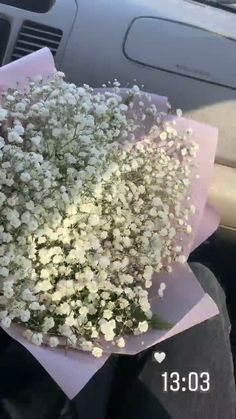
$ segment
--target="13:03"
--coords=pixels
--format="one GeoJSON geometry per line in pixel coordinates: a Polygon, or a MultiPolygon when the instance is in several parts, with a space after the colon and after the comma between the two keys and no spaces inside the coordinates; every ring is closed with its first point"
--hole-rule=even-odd
{"type": "Polygon", "coordinates": [[[187,391],[194,392],[209,392],[210,388],[210,374],[207,372],[189,372],[186,376],[182,376],[177,372],[173,372],[169,373],[165,371],[161,376],[163,379],[163,392],[176,392],[180,391],[183,392],[187,391]]]}

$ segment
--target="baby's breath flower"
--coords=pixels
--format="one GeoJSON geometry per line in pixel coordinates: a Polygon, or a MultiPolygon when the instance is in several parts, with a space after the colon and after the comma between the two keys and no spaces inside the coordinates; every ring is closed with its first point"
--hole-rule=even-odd
{"type": "Polygon", "coordinates": [[[1,320],[1,325],[6,328],[9,328],[11,324],[11,319],[10,317],[6,317],[1,320]]]}
{"type": "Polygon", "coordinates": [[[87,316],[88,312],[88,308],[84,306],[80,308],[79,311],[80,315],[83,316],[87,316]]]}
{"type": "Polygon", "coordinates": [[[103,316],[104,318],[109,320],[110,319],[112,318],[113,314],[113,312],[111,310],[107,309],[105,311],[104,309],[103,316]]]}
{"type": "Polygon", "coordinates": [[[94,347],[92,351],[92,355],[98,358],[100,358],[102,356],[103,352],[103,351],[102,349],[98,347],[94,347]]]}
{"type": "Polygon", "coordinates": [[[22,310],[20,316],[21,321],[24,322],[28,322],[28,321],[30,318],[30,311],[28,310],[22,310]]]}
{"type": "Polygon", "coordinates": [[[120,337],[117,341],[118,342],[116,342],[118,347],[120,348],[124,348],[125,346],[125,342],[124,338],[120,337]]]}
{"type": "MultiPolygon", "coordinates": [[[[97,357],[102,356],[102,350],[96,342],[100,337],[122,348],[126,343],[121,335],[146,333],[152,315],[148,292],[154,279],[153,272],[172,271],[172,262],[186,263],[182,247],[178,243],[178,233],[192,233],[190,217],[196,212],[188,192],[192,177],[191,170],[192,161],[197,152],[197,145],[192,141],[190,133],[178,134],[175,122],[165,122],[165,114],[159,112],[150,95],[143,93],[136,84],[124,95],[117,80],[113,84],[113,88],[98,93],[87,85],[79,87],[64,81],[62,72],[55,72],[53,76],[45,81],[40,77],[30,81],[25,90],[18,91],[11,89],[1,94],[0,121],[2,125],[0,141],[0,203],[1,213],[0,236],[0,318],[2,326],[9,327],[12,321],[21,322],[28,327],[24,334],[27,339],[37,345],[43,344],[43,333],[54,334],[47,341],[52,348],[59,345],[59,336],[67,337],[67,345],[91,351],[97,357]],[[139,131],[143,133],[141,142],[136,138],[139,131]],[[151,130],[146,121],[153,125],[151,130]]],[[[165,284],[161,284],[157,295],[164,297],[165,284]]],[[[177,114],[180,118],[183,111],[177,110],[177,114]]]]}
{"type": "Polygon", "coordinates": [[[184,255],[180,255],[179,257],[178,255],[177,261],[181,263],[182,264],[186,262],[186,257],[184,255]]]}
{"type": "Polygon", "coordinates": [[[26,329],[25,331],[24,329],[23,335],[27,340],[31,341],[32,339],[33,333],[30,329],[26,329]]]}
{"type": "Polygon", "coordinates": [[[143,322],[139,322],[138,327],[139,331],[142,333],[146,332],[148,329],[148,325],[147,321],[141,321],[143,322]]]}
{"type": "Polygon", "coordinates": [[[8,111],[2,108],[0,108],[0,120],[1,122],[5,120],[7,118],[8,112],[8,111]]]}
{"type": "Polygon", "coordinates": [[[187,225],[186,230],[188,234],[189,232],[189,235],[192,231],[192,226],[191,225],[187,225]]]}
{"type": "Polygon", "coordinates": [[[50,337],[49,340],[49,346],[52,348],[54,348],[58,346],[59,344],[59,339],[56,337],[50,337]]]}
{"type": "Polygon", "coordinates": [[[160,139],[164,141],[165,140],[167,139],[167,132],[163,131],[160,135],[160,139]]]}
{"type": "Polygon", "coordinates": [[[20,175],[20,179],[24,182],[26,183],[30,181],[31,179],[31,177],[29,173],[28,172],[24,172],[20,175]]]}
{"type": "Polygon", "coordinates": [[[176,111],[176,115],[179,117],[183,117],[182,116],[183,113],[181,109],[177,109],[176,111]]]}
{"type": "Polygon", "coordinates": [[[50,317],[45,317],[43,325],[43,328],[44,332],[47,332],[54,327],[55,323],[53,318],[52,317],[48,318],[50,317]]]}
{"type": "Polygon", "coordinates": [[[164,294],[164,290],[160,288],[158,290],[158,294],[160,298],[163,298],[164,294]]]}
{"type": "Polygon", "coordinates": [[[40,346],[41,345],[43,341],[43,337],[42,333],[33,333],[31,340],[33,344],[34,344],[38,346],[40,346]]]}
{"type": "Polygon", "coordinates": [[[8,269],[5,267],[1,267],[0,270],[0,276],[4,277],[8,277],[9,273],[9,269],[8,269]]]}

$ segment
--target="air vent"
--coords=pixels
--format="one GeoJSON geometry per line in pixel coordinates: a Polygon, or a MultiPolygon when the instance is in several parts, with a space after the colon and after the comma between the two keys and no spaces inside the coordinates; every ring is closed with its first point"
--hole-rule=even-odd
{"type": "Polygon", "coordinates": [[[29,21],[25,21],[22,26],[15,46],[11,60],[13,61],[18,59],[35,51],[43,47],[48,47],[51,51],[54,57],[55,56],[62,37],[63,32],[59,29],[39,24],[29,21]]]}

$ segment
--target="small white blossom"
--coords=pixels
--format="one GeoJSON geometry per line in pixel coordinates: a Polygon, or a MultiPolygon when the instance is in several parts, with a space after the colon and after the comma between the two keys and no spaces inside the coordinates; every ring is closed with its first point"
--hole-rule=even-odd
{"type": "Polygon", "coordinates": [[[1,149],[5,146],[5,142],[3,137],[0,137],[0,157],[1,159],[2,155],[1,149]]]}
{"type": "Polygon", "coordinates": [[[20,179],[24,182],[26,183],[30,181],[31,179],[31,177],[29,173],[25,172],[24,172],[20,175],[20,179]]]}
{"type": "Polygon", "coordinates": [[[59,339],[56,337],[50,337],[49,340],[49,346],[52,348],[54,348],[58,346],[59,344],[59,339]]]}
{"type": "Polygon", "coordinates": [[[36,302],[31,303],[30,305],[30,309],[34,311],[36,310],[40,310],[40,304],[39,303],[35,301],[36,302]]]}
{"type": "Polygon", "coordinates": [[[1,267],[0,270],[0,276],[7,277],[9,274],[9,269],[8,269],[5,267],[1,267]]]}
{"type": "Polygon", "coordinates": [[[43,331],[46,332],[47,332],[54,327],[55,323],[53,318],[52,317],[48,318],[50,317],[46,317],[44,320],[43,327],[43,331]]]}
{"type": "Polygon", "coordinates": [[[8,113],[8,111],[2,108],[0,108],[0,122],[4,121],[7,117],[8,113]]]}
{"type": "Polygon", "coordinates": [[[99,224],[99,216],[96,214],[94,214],[90,216],[88,221],[91,226],[95,226],[99,224]]]}
{"type": "Polygon", "coordinates": [[[103,351],[102,349],[98,347],[94,347],[92,351],[92,355],[98,358],[99,358],[103,355],[103,351]]]}
{"type": "Polygon", "coordinates": [[[120,337],[117,341],[117,346],[120,348],[124,348],[125,346],[125,342],[124,338],[120,337]]]}
{"type": "Polygon", "coordinates": [[[147,321],[141,321],[143,322],[139,322],[138,328],[141,333],[143,333],[147,331],[148,329],[148,325],[147,321]]]}
{"type": "Polygon", "coordinates": [[[179,117],[182,117],[182,110],[181,109],[177,109],[176,111],[176,115],[179,117]]]}
{"type": "Polygon", "coordinates": [[[191,225],[187,225],[186,230],[188,234],[189,232],[189,235],[192,231],[192,226],[191,225]]]}
{"type": "Polygon", "coordinates": [[[180,255],[179,257],[178,255],[177,261],[181,263],[182,264],[184,264],[186,261],[186,257],[184,255],[180,255]]]}
{"type": "Polygon", "coordinates": [[[33,344],[38,345],[36,346],[40,346],[42,344],[43,340],[43,335],[40,333],[34,333],[32,336],[31,340],[33,344]]]}
{"type": "Polygon", "coordinates": [[[4,311],[0,311],[0,320],[2,320],[7,317],[8,313],[8,311],[6,310],[2,310],[4,311]]]}
{"type": "Polygon", "coordinates": [[[26,329],[25,331],[24,329],[23,336],[29,341],[31,341],[33,334],[33,333],[30,329],[26,329]]]}
{"type": "Polygon", "coordinates": [[[107,309],[105,311],[104,309],[103,316],[104,318],[109,320],[110,319],[112,318],[113,314],[113,312],[111,310],[107,309]]]}
{"type": "Polygon", "coordinates": [[[9,328],[11,324],[11,319],[10,317],[6,317],[1,320],[1,325],[6,328],[9,328]]]}
{"type": "Polygon", "coordinates": [[[150,266],[146,266],[144,272],[144,274],[143,275],[146,280],[150,280],[153,274],[153,268],[150,266]]]}
{"type": "Polygon", "coordinates": [[[163,298],[164,294],[164,290],[160,288],[158,290],[158,294],[160,298],[163,298]]]}
{"type": "Polygon", "coordinates": [[[163,131],[160,135],[160,139],[164,141],[165,140],[167,139],[167,132],[163,131]]]}
{"type": "Polygon", "coordinates": [[[22,310],[20,316],[22,322],[28,322],[30,318],[30,311],[28,310],[22,310]]]}
{"type": "Polygon", "coordinates": [[[88,312],[88,308],[84,306],[80,308],[79,311],[80,315],[83,316],[87,316],[88,312]]]}

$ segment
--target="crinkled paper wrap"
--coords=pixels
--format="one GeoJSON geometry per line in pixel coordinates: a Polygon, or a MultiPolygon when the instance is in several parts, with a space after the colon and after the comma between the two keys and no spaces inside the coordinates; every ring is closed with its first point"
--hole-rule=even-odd
{"type": "MultiPolygon", "coordinates": [[[[150,294],[153,313],[158,314],[173,325],[170,330],[151,330],[144,334],[137,336],[129,336],[126,340],[126,347],[122,350],[104,341],[104,355],[100,358],[96,358],[88,353],[78,350],[59,348],[52,349],[45,346],[37,347],[22,337],[22,329],[14,325],[8,329],[4,329],[11,337],[23,345],[40,363],[70,399],[74,398],[92,377],[103,365],[112,353],[135,354],[198,324],[218,314],[219,310],[209,295],[204,292],[197,279],[187,264],[174,263],[173,273],[155,274],[150,294]],[[165,282],[167,286],[163,300],[157,297],[160,282],[165,282]]],[[[219,217],[217,213],[207,202],[207,193],[213,167],[217,142],[218,130],[211,126],[183,118],[171,117],[175,122],[178,132],[191,128],[193,132],[194,139],[199,145],[199,151],[195,163],[195,170],[199,175],[199,179],[195,175],[189,191],[190,201],[197,209],[190,222],[193,227],[193,234],[177,237],[183,249],[186,257],[215,231],[219,223],[219,217]]],[[[9,87],[15,87],[17,81],[20,88],[28,82],[28,77],[40,76],[47,77],[55,71],[55,67],[52,55],[46,47],[36,52],[5,66],[0,69],[0,91],[9,87]]],[[[152,99],[159,111],[165,111],[167,107],[167,98],[152,94],[152,99]]]]}

